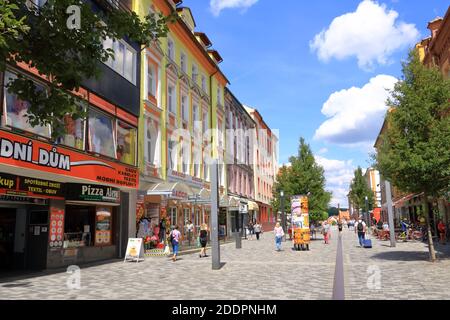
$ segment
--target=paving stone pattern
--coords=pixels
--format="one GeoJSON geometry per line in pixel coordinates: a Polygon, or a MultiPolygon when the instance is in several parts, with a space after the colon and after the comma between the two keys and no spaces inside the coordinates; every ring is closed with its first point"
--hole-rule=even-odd
{"type": "MultiPolygon", "coordinates": [[[[310,251],[293,251],[290,241],[283,243],[283,251],[276,252],[272,233],[268,232],[264,233],[261,240],[243,240],[241,250],[236,249],[234,243],[221,245],[221,261],[225,264],[218,272],[211,269],[211,257],[199,258],[198,253],[182,255],[176,263],[165,257],[147,257],[143,263],[116,261],[98,265],[81,267],[81,289],[68,289],[67,282],[72,276],[65,272],[54,273],[48,272],[32,276],[0,279],[0,299],[101,299],[164,299],[187,300],[219,299],[234,300],[265,299],[282,299],[291,300],[316,299],[327,300],[332,298],[338,234],[335,228],[328,246],[320,239],[311,242],[310,251]]],[[[352,232],[344,229],[343,236],[343,245],[346,299],[450,299],[450,280],[447,275],[450,270],[450,248],[439,246],[439,253],[443,259],[436,263],[428,262],[427,247],[421,243],[399,243],[396,248],[390,248],[388,242],[374,240],[374,247],[370,249],[358,248],[356,235],[352,232]],[[379,275],[374,270],[380,270],[379,275]]]]}

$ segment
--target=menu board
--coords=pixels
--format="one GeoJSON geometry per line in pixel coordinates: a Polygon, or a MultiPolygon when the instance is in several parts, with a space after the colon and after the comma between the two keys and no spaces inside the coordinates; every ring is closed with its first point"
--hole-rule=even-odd
{"type": "Polygon", "coordinates": [[[111,227],[112,207],[97,207],[96,218],[95,244],[98,246],[111,245],[111,227]]]}
{"type": "Polygon", "coordinates": [[[128,241],[125,257],[124,261],[134,261],[138,262],[144,258],[143,239],[141,238],[129,238],[128,241]]]}
{"type": "Polygon", "coordinates": [[[62,209],[51,207],[50,210],[50,225],[49,240],[49,244],[50,248],[59,248],[63,247],[64,231],[64,210],[62,209]]]}

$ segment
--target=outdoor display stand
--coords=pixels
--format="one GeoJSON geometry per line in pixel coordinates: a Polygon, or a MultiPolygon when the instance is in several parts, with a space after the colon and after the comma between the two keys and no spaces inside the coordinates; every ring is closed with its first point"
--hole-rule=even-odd
{"type": "Polygon", "coordinates": [[[136,261],[137,262],[143,261],[144,259],[144,252],[143,239],[141,238],[129,238],[128,241],[124,262],[128,261],[132,262],[136,261]]]}
{"type": "Polygon", "coordinates": [[[292,223],[292,232],[293,236],[292,238],[294,249],[298,251],[302,250],[309,250],[310,238],[309,218],[308,203],[308,198],[305,196],[293,196],[291,199],[291,211],[292,215],[291,219],[292,223]]]}

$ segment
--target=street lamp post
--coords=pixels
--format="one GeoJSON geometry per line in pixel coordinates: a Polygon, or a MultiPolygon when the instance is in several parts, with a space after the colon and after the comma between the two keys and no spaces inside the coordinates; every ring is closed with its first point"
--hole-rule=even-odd
{"type": "Polygon", "coordinates": [[[365,196],[365,208],[367,216],[367,224],[369,228],[370,231],[371,224],[371,220],[370,215],[368,209],[368,198],[369,197],[365,196]]]}
{"type": "MultiPolygon", "coordinates": [[[[284,203],[284,192],[282,189],[280,192],[281,201],[280,201],[281,206],[281,210],[282,220],[283,228],[284,232],[288,232],[286,230],[286,219],[284,203]]],[[[284,241],[286,241],[286,237],[285,235],[284,241]]]]}

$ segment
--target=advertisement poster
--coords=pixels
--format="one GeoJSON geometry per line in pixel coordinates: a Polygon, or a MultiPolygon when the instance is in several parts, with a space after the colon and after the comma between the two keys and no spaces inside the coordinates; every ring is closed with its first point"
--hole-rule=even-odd
{"type": "Polygon", "coordinates": [[[62,209],[51,207],[50,210],[50,225],[49,240],[49,244],[50,248],[62,248],[64,239],[64,210],[62,209]]]}
{"type": "Polygon", "coordinates": [[[142,238],[129,238],[128,241],[125,257],[124,261],[130,260],[139,262],[139,260],[143,260],[144,257],[143,240],[142,238]]]}
{"type": "Polygon", "coordinates": [[[308,200],[307,196],[293,196],[291,199],[291,204],[292,222],[295,228],[309,229],[309,217],[308,204],[308,200]]]}
{"type": "Polygon", "coordinates": [[[111,207],[97,207],[96,220],[95,245],[99,246],[110,245],[111,243],[111,221],[112,211],[111,207]]]}

